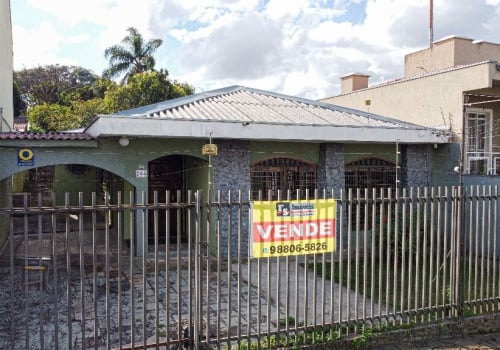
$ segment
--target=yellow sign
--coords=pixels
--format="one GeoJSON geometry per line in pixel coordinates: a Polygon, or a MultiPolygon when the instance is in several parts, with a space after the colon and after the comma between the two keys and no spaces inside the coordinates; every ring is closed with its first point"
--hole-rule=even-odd
{"type": "Polygon", "coordinates": [[[326,253],[335,251],[336,242],[335,238],[336,220],[336,204],[334,199],[322,199],[324,200],[282,201],[253,201],[251,208],[251,256],[256,257],[269,257],[326,253]]]}
{"type": "Polygon", "coordinates": [[[217,145],[215,144],[204,144],[202,148],[202,154],[205,155],[217,155],[217,145]]]}

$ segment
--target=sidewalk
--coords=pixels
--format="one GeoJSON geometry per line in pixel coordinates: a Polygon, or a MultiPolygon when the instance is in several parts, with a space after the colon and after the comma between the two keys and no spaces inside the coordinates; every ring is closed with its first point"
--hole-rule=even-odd
{"type": "Polygon", "coordinates": [[[461,350],[463,349],[472,350],[500,349],[500,332],[493,333],[467,336],[460,336],[456,338],[436,339],[420,340],[416,341],[396,340],[393,344],[389,344],[381,346],[368,346],[367,349],[394,350],[402,350],[413,349],[417,350],[430,349],[461,350]]]}

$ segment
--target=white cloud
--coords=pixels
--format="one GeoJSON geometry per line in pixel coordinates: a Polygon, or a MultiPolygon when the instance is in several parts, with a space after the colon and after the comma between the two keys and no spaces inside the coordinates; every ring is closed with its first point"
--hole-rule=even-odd
{"type": "MultiPolygon", "coordinates": [[[[80,62],[70,62],[84,67],[102,57],[104,49],[123,40],[129,26],[136,27],[146,38],[162,38],[165,44],[159,50],[157,62],[169,70],[172,77],[192,84],[199,90],[238,84],[294,95],[317,98],[338,93],[340,89],[340,77],[350,72],[369,73],[371,83],[402,76],[404,54],[426,47],[429,40],[429,2],[420,0],[191,0],[142,0],[139,6],[136,0],[18,0],[27,2],[36,9],[32,16],[40,21],[31,31],[14,23],[15,65],[62,63],[72,60],[65,53],[75,48],[75,43],[94,45],[95,51],[82,56],[80,62]]],[[[441,0],[434,2],[434,40],[454,34],[498,43],[500,28],[500,0],[441,0]]]]}
{"type": "Polygon", "coordinates": [[[49,64],[54,64],[60,61],[58,56],[60,53],[58,49],[65,38],[57,32],[52,24],[47,22],[42,22],[38,27],[33,30],[28,30],[19,26],[13,25],[13,38],[15,38],[13,45],[15,69],[29,68],[49,64]]]}

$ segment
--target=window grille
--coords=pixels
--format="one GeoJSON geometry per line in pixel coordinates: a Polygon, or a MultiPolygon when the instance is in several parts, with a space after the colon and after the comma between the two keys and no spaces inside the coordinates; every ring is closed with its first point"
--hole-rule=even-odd
{"type": "MultiPolygon", "coordinates": [[[[373,189],[392,188],[396,187],[396,164],[381,159],[373,158],[368,158],[349,163],[345,165],[345,185],[346,191],[352,188],[353,196],[357,195],[357,189],[360,189],[360,196],[364,197],[367,190],[370,198],[373,189]]],[[[355,204],[359,206],[360,212],[359,219],[354,212],[351,218],[351,223],[354,227],[358,221],[358,224],[363,230],[365,221],[370,223],[373,215],[371,205],[361,201],[355,204]]],[[[377,211],[379,210],[377,206],[377,211]]]]}
{"type": "Polygon", "coordinates": [[[316,173],[317,165],[290,158],[271,158],[251,165],[251,186],[253,199],[258,199],[261,192],[263,199],[276,200],[279,190],[282,196],[286,196],[287,191],[291,190],[295,196],[297,190],[300,190],[300,198],[304,198],[308,189],[311,195],[316,188],[316,173]]]}

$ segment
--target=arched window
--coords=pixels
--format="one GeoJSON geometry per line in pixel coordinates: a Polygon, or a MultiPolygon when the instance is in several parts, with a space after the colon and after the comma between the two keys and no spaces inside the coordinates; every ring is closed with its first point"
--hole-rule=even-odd
{"type": "Polygon", "coordinates": [[[259,191],[262,195],[262,199],[277,199],[278,190],[280,190],[282,196],[286,196],[289,189],[295,195],[298,188],[302,199],[305,195],[308,189],[311,196],[316,188],[316,170],[317,166],[315,164],[289,158],[272,158],[255,163],[251,167],[251,179],[252,197],[255,199],[259,198],[259,191]],[[269,192],[271,193],[271,198],[267,197],[269,192]]]}

